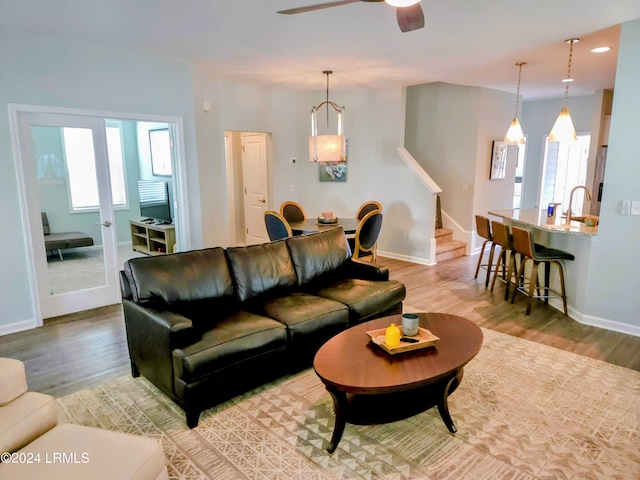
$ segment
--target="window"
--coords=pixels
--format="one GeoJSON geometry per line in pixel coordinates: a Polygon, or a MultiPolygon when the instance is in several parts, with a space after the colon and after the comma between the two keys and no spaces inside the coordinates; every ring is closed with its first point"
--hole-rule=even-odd
{"type": "MultiPolygon", "coordinates": [[[[541,208],[551,203],[560,203],[563,213],[568,208],[570,191],[577,185],[585,185],[590,139],[590,134],[578,134],[578,140],[574,142],[549,143],[545,141],[546,147],[542,181],[541,202],[541,208]]],[[[584,193],[581,189],[576,195],[572,206],[573,214],[579,216],[582,212],[584,193]]]]}
{"type": "MultiPolygon", "coordinates": [[[[72,211],[76,212],[92,210],[96,210],[99,206],[93,138],[91,129],[64,127],[62,133],[69,178],[69,185],[72,211]]],[[[126,187],[121,128],[119,124],[106,126],[106,134],[113,206],[117,208],[127,207],[126,187]]]]}

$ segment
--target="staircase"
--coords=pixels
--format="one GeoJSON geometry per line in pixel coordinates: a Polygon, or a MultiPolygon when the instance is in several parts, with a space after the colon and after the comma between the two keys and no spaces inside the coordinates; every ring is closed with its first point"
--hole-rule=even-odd
{"type": "Polygon", "coordinates": [[[466,252],[466,242],[458,241],[452,239],[453,230],[445,228],[443,228],[440,198],[438,194],[436,201],[436,227],[435,231],[436,247],[436,261],[437,263],[459,257],[464,256],[466,252]]]}
{"type": "Polygon", "coordinates": [[[436,250],[436,261],[437,263],[459,257],[464,256],[466,251],[466,243],[461,241],[453,240],[452,235],[453,231],[451,229],[443,228],[435,228],[436,250]]]}

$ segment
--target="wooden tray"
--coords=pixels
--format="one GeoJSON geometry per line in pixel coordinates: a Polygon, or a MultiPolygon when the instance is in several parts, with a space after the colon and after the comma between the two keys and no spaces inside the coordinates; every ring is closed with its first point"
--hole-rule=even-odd
{"type": "Polygon", "coordinates": [[[418,342],[414,343],[405,342],[401,341],[399,345],[395,347],[389,347],[385,342],[385,338],[386,328],[379,329],[365,332],[371,337],[371,341],[390,354],[394,354],[406,352],[424,348],[435,345],[439,338],[426,329],[419,326],[419,331],[417,335],[412,337],[418,339],[418,342]]]}

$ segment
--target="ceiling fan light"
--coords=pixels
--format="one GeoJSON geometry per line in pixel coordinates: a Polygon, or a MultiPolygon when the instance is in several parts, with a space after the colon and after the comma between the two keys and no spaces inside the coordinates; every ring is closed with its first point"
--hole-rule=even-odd
{"type": "Polygon", "coordinates": [[[521,126],[517,117],[513,119],[513,120],[503,141],[503,145],[524,145],[526,142],[521,126]]]}
{"type": "Polygon", "coordinates": [[[565,105],[561,111],[547,139],[548,142],[563,142],[576,141],[577,137],[576,132],[568,109],[565,105]]]}
{"type": "Polygon", "coordinates": [[[414,5],[420,2],[420,0],[385,0],[385,2],[392,6],[397,7],[406,7],[414,5]]]}

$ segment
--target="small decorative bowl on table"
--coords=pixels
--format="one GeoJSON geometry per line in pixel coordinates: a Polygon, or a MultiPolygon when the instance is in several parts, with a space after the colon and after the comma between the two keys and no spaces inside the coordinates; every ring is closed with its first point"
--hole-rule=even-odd
{"type": "Polygon", "coordinates": [[[318,219],[317,219],[319,224],[337,224],[338,222],[338,217],[328,218],[322,217],[318,217],[318,219]]]}

